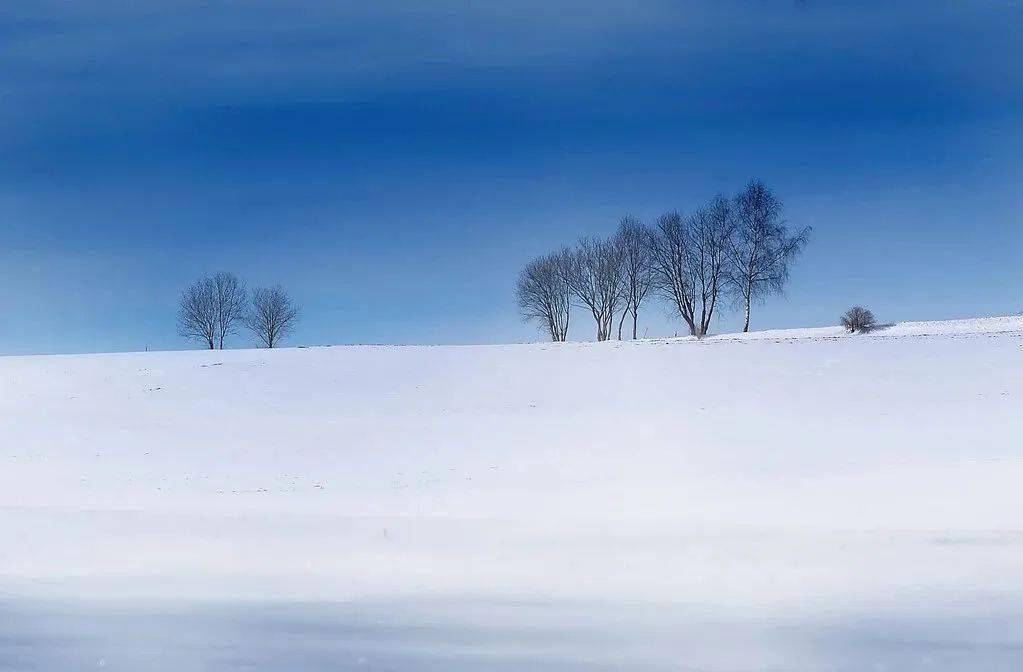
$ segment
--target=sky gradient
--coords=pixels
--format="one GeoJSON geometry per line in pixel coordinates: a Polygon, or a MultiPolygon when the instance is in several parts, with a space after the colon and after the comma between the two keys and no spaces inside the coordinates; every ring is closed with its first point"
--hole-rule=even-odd
{"type": "MultiPolygon", "coordinates": [[[[230,269],[252,285],[282,283],[303,307],[303,319],[291,343],[477,343],[534,340],[543,335],[519,320],[512,294],[517,270],[530,258],[589,233],[610,233],[624,213],[650,221],[667,209],[689,210],[758,176],[775,189],[793,226],[815,229],[785,295],[754,308],[753,329],[827,325],[852,303],[869,305],[883,322],[1004,314],[1023,311],[1023,5],[1012,2],[561,2],[474,3],[200,2],[66,2],[11,0],[0,8],[0,212],[0,354],[195,348],[176,334],[174,316],[181,289],[201,273],[230,269]]],[[[682,329],[663,304],[650,304],[639,330],[655,337],[682,329]]],[[[574,318],[571,339],[593,338],[592,320],[580,311],[574,318]]],[[[724,311],[715,332],[742,326],[737,311],[724,311]]]]}

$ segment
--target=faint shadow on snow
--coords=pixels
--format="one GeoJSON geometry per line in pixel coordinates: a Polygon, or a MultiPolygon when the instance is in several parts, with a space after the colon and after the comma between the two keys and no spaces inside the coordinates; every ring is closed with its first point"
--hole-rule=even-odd
{"type": "Polygon", "coordinates": [[[552,671],[611,670],[726,672],[925,670],[1001,672],[1023,668],[1023,604],[1004,608],[948,602],[909,614],[888,611],[808,619],[709,616],[706,611],[666,606],[466,600],[397,603],[307,604],[257,604],[129,607],[106,604],[0,603],[0,669],[7,671],[148,670],[152,672],[266,670],[297,672],[357,670],[440,672],[530,670],[552,671]]]}

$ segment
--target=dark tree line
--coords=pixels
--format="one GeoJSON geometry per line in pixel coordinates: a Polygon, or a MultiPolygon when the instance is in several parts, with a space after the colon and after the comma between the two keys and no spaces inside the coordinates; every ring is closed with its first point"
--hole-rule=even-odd
{"type": "Polygon", "coordinates": [[[790,264],[806,245],[811,228],[790,232],[782,214],[783,204],[762,182],[754,180],[732,199],[719,195],[687,215],[674,211],[661,215],[651,227],[628,215],[621,220],[617,232],[608,238],[586,237],[574,247],[530,261],[520,273],[516,293],[522,318],[546,325],[552,341],[566,341],[571,306],[586,308],[595,320],[597,341],[610,339],[617,314],[619,340],[626,317],[631,317],[633,339],[637,337],[639,311],[646,298],[655,292],[668,303],[695,337],[707,334],[713,318],[723,301],[732,300],[744,310],[744,331],[749,331],[751,306],[771,294],[781,292],[788,280],[790,264]]]}
{"type": "Polygon", "coordinates": [[[270,288],[255,288],[250,293],[234,274],[221,272],[210,276],[204,276],[185,289],[180,299],[177,319],[178,335],[199,341],[209,349],[223,349],[227,336],[237,334],[240,328],[248,329],[262,346],[269,348],[279,345],[281,339],[292,333],[299,317],[299,310],[285,290],[278,286],[270,288]]]}

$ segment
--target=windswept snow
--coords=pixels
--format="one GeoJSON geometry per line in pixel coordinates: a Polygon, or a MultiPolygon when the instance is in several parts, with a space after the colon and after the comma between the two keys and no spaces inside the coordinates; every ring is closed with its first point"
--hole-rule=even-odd
{"type": "Polygon", "coordinates": [[[0,358],[0,669],[211,670],[246,669],[512,670],[626,669],[631,670],[1017,670],[1023,660],[1023,317],[898,324],[859,336],[829,328],[630,342],[448,347],[353,347],[0,358]]]}

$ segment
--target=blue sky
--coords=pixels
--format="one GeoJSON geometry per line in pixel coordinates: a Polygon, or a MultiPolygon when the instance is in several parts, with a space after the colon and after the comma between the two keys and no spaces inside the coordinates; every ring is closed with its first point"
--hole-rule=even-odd
{"type": "MultiPolygon", "coordinates": [[[[626,212],[650,221],[665,209],[688,209],[759,176],[781,195],[791,224],[814,226],[814,235],[785,295],[754,309],[753,328],[832,324],[850,303],[865,303],[887,321],[1011,313],[1023,310],[1023,4],[1011,2],[569,2],[465,3],[209,2],[77,2],[7,0],[0,10],[0,267],[0,354],[192,348],[175,334],[174,315],[179,291],[200,273],[231,269],[252,285],[283,283],[304,307],[294,344],[519,342],[541,336],[518,319],[512,293],[516,272],[527,259],[585,234],[610,232],[626,212]]],[[[653,336],[680,328],[664,307],[651,305],[640,328],[653,336]]],[[[579,312],[571,336],[590,339],[593,328],[579,312]]],[[[736,329],[739,315],[725,312],[714,330],[736,329]]]]}

